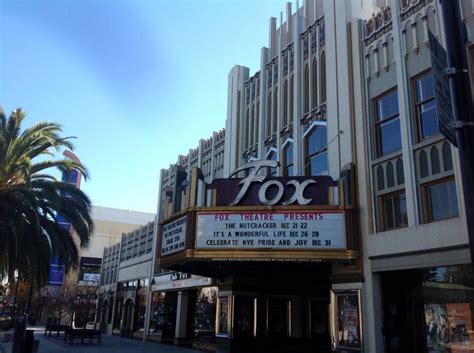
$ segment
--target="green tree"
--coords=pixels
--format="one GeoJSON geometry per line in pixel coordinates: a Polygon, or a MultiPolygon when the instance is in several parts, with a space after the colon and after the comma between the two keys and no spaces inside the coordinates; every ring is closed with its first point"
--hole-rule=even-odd
{"type": "Polygon", "coordinates": [[[80,247],[87,247],[93,228],[91,216],[91,202],[85,194],[73,185],[58,180],[50,172],[53,168],[66,173],[77,169],[86,179],[88,175],[86,168],[79,163],[68,159],[56,159],[56,153],[63,148],[73,150],[72,137],[61,137],[62,127],[56,123],[42,122],[22,131],[21,125],[25,117],[25,112],[20,109],[13,111],[9,117],[0,108],[0,278],[8,277],[9,282],[12,283],[16,270],[20,278],[30,281],[37,289],[47,283],[51,259],[56,256],[62,260],[67,271],[78,266],[78,249],[70,232],[57,221],[59,214],[70,223],[78,236],[80,247]]]}

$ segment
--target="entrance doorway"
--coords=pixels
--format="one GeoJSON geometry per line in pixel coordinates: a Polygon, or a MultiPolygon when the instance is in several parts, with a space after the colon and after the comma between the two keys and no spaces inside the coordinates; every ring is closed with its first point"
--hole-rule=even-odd
{"type": "Polygon", "coordinates": [[[132,322],[134,305],[132,299],[127,299],[125,302],[124,307],[121,332],[121,337],[129,338],[130,336],[132,322]]]}
{"type": "Polygon", "coordinates": [[[217,338],[217,351],[254,353],[261,352],[284,353],[290,352],[307,353],[321,352],[321,353],[331,352],[329,313],[331,283],[329,279],[330,267],[322,265],[307,265],[300,264],[292,266],[268,266],[273,269],[266,268],[250,271],[245,275],[234,275],[222,287],[219,292],[218,310],[218,322],[220,327],[228,321],[229,326],[224,329],[219,328],[217,338]]]}

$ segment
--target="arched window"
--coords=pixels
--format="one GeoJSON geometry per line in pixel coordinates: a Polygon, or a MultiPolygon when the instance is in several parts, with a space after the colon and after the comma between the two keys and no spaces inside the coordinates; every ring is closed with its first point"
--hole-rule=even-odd
{"type": "Polygon", "coordinates": [[[305,150],[306,160],[305,158],[306,174],[309,175],[327,175],[328,173],[327,141],[327,130],[326,126],[318,126],[309,133],[306,139],[305,150]]]}
{"type": "Polygon", "coordinates": [[[394,171],[393,164],[390,162],[388,162],[386,167],[387,179],[387,187],[393,187],[395,184],[394,171]]]}
{"type": "Polygon", "coordinates": [[[284,83],[283,102],[282,121],[282,126],[286,126],[288,123],[288,82],[286,79],[284,83]]]}
{"type": "Polygon", "coordinates": [[[434,145],[431,149],[430,154],[431,164],[432,174],[434,175],[439,173],[440,171],[440,165],[439,154],[438,150],[434,145]]]}
{"type": "Polygon", "coordinates": [[[384,181],[384,172],[382,166],[379,165],[377,168],[377,188],[378,190],[382,190],[385,188],[384,181]]]}
{"type": "Polygon", "coordinates": [[[399,185],[404,184],[404,176],[403,163],[401,158],[398,158],[396,162],[397,180],[397,184],[399,185]]]}
{"type": "Polygon", "coordinates": [[[310,112],[309,111],[309,69],[308,65],[306,65],[304,71],[304,108],[303,106],[304,113],[310,112]]]}
{"type": "Polygon", "coordinates": [[[249,108],[247,108],[246,113],[246,115],[244,125],[244,131],[243,129],[244,137],[244,146],[246,149],[249,145],[249,127],[250,123],[249,108]]]}
{"type": "Polygon", "coordinates": [[[250,146],[252,146],[253,145],[255,141],[254,137],[255,113],[255,104],[252,104],[251,115],[251,117],[249,127],[249,136],[250,146]]]}
{"type": "Polygon", "coordinates": [[[293,74],[290,79],[290,84],[289,103],[289,116],[288,123],[291,123],[293,119],[293,101],[294,85],[293,74]]]}
{"type": "Polygon", "coordinates": [[[325,55],[324,51],[321,55],[320,63],[321,67],[320,76],[320,98],[321,96],[320,102],[322,103],[326,102],[326,66],[325,55]]]}
{"type": "Polygon", "coordinates": [[[312,66],[312,106],[313,108],[317,107],[318,103],[318,98],[317,100],[318,95],[317,94],[318,88],[318,84],[317,80],[318,76],[317,72],[318,68],[317,67],[317,63],[316,59],[313,59],[312,66]]]}
{"type": "Polygon", "coordinates": [[[294,174],[293,165],[294,167],[293,158],[293,143],[289,143],[284,147],[283,152],[284,161],[283,159],[284,166],[283,169],[283,176],[293,176],[294,174]]]}
{"type": "Polygon", "coordinates": [[[444,171],[452,170],[453,168],[453,163],[451,154],[451,150],[450,145],[446,142],[444,142],[442,148],[443,159],[444,167],[444,171]]]}
{"type": "Polygon", "coordinates": [[[427,156],[425,151],[421,151],[419,157],[420,175],[421,178],[427,177],[429,174],[428,167],[428,163],[427,156]]]}
{"type": "Polygon", "coordinates": [[[276,132],[277,130],[277,126],[278,108],[278,90],[279,89],[275,88],[273,100],[273,120],[272,125],[273,131],[271,132],[276,132]]]}
{"type": "Polygon", "coordinates": [[[259,108],[260,103],[258,99],[257,101],[256,110],[255,124],[254,131],[254,139],[255,143],[257,143],[259,139],[259,116],[260,106],[259,108]]]}
{"type": "Polygon", "coordinates": [[[267,137],[271,135],[271,121],[272,111],[272,94],[270,90],[267,101],[267,110],[266,129],[266,133],[267,137]]]}

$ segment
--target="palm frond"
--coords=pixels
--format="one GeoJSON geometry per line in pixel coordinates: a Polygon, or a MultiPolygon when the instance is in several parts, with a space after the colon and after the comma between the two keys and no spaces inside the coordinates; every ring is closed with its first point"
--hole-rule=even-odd
{"type": "Polygon", "coordinates": [[[59,217],[72,226],[79,239],[81,248],[88,246],[93,229],[93,222],[91,216],[91,201],[83,192],[71,184],[60,181],[46,171],[52,168],[67,173],[75,170],[87,179],[88,172],[84,165],[76,161],[67,159],[52,159],[37,161],[38,156],[54,156],[54,152],[62,148],[73,149],[74,147],[70,140],[75,137],[61,137],[62,128],[59,124],[43,122],[21,131],[21,125],[25,117],[24,110],[17,109],[7,118],[0,108],[0,278],[12,277],[15,270],[23,278],[30,279],[37,289],[47,283],[50,264],[54,256],[60,258],[67,271],[77,267],[79,251],[71,233],[59,221],[59,217]]]}

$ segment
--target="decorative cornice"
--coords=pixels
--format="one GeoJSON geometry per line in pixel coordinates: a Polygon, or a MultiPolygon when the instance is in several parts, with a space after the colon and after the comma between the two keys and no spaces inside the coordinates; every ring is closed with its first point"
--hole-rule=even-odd
{"type": "Polygon", "coordinates": [[[430,3],[434,0],[400,0],[400,16],[402,20],[406,20],[407,19],[412,15],[420,10],[425,6],[430,3]]]}
{"type": "Polygon", "coordinates": [[[327,121],[326,110],[326,103],[324,103],[315,108],[310,112],[304,115],[301,119],[302,124],[306,129],[312,122],[317,121],[322,121],[326,122],[327,121]]]}
{"type": "Polygon", "coordinates": [[[373,14],[371,18],[365,21],[364,26],[364,37],[365,45],[369,44],[382,35],[388,32],[392,29],[392,15],[391,8],[389,6],[381,8],[378,12],[373,14]]]}

